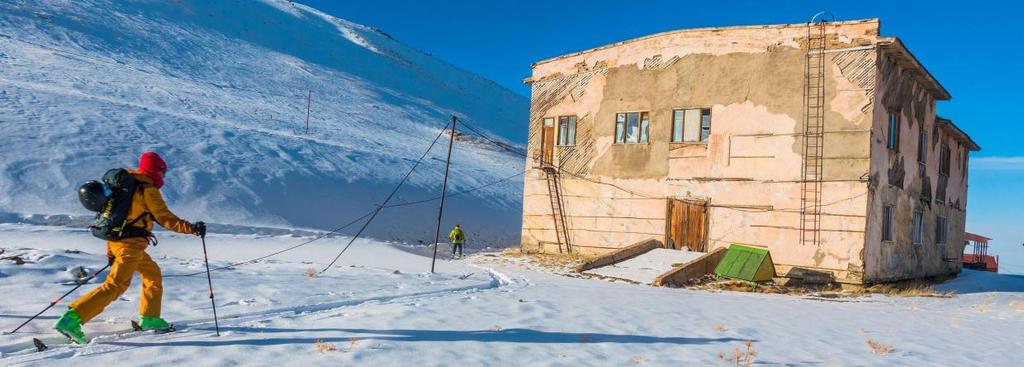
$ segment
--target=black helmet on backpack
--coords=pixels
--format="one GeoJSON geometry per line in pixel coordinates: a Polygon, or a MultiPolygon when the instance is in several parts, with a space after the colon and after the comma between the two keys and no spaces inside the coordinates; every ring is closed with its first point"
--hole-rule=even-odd
{"type": "Polygon", "coordinates": [[[107,201],[107,196],[106,196],[103,184],[94,180],[83,183],[79,188],[78,193],[81,204],[87,209],[94,212],[100,212],[107,201]]]}

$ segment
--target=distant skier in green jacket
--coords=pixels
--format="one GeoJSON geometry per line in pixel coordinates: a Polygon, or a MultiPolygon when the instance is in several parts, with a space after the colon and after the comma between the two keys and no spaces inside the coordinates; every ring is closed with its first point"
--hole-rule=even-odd
{"type": "Polygon", "coordinates": [[[452,259],[457,257],[461,258],[463,254],[463,244],[465,240],[465,236],[460,226],[461,225],[456,224],[452,231],[449,233],[449,237],[452,244],[452,259]]]}

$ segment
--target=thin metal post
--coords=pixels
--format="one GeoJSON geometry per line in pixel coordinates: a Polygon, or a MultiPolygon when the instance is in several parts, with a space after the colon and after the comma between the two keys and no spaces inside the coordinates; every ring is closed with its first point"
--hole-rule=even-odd
{"type": "Polygon", "coordinates": [[[445,166],[445,170],[440,201],[436,228],[435,233],[435,239],[431,267],[431,273],[435,273],[435,268],[440,231],[446,194],[447,182],[449,174],[449,170],[452,150],[457,119],[454,114],[451,118],[451,125],[450,138],[445,166]]]}
{"type": "Polygon", "coordinates": [[[308,134],[309,130],[309,124],[311,105],[311,89],[308,93],[307,98],[307,106],[306,127],[306,134],[308,134]]]}

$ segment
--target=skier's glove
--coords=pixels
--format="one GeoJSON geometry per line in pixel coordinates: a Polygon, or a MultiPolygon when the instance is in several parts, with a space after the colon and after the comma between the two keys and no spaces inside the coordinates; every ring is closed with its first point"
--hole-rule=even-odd
{"type": "Polygon", "coordinates": [[[201,237],[205,237],[206,233],[206,226],[204,222],[200,221],[199,221],[194,224],[193,225],[193,234],[194,234],[201,237]]]}
{"type": "Polygon", "coordinates": [[[115,255],[111,252],[109,251],[107,252],[108,266],[112,266],[114,264],[115,260],[115,255]]]}

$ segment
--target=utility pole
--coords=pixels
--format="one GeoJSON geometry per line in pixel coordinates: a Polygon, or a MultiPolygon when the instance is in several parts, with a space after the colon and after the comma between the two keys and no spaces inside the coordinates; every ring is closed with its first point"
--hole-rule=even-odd
{"type": "Polygon", "coordinates": [[[307,106],[306,127],[306,134],[308,134],[309,130],[309,123],[311,104],[311,89],[308,93],[307,100],[307,106]]]}
{"type": "Polygon", "coordinates": [[[457,119],[454,113],[451,118],[451,123],[450,138],[445,166],[445,170],[440,200],[439,209],[435,234],[435,241],[433,250],[433,254],[431,266],[431,273],[435,273],[435,266],[441,225],[444,206],[446,195],[447,181],[448,179],[451,156],[457,119]]]}

